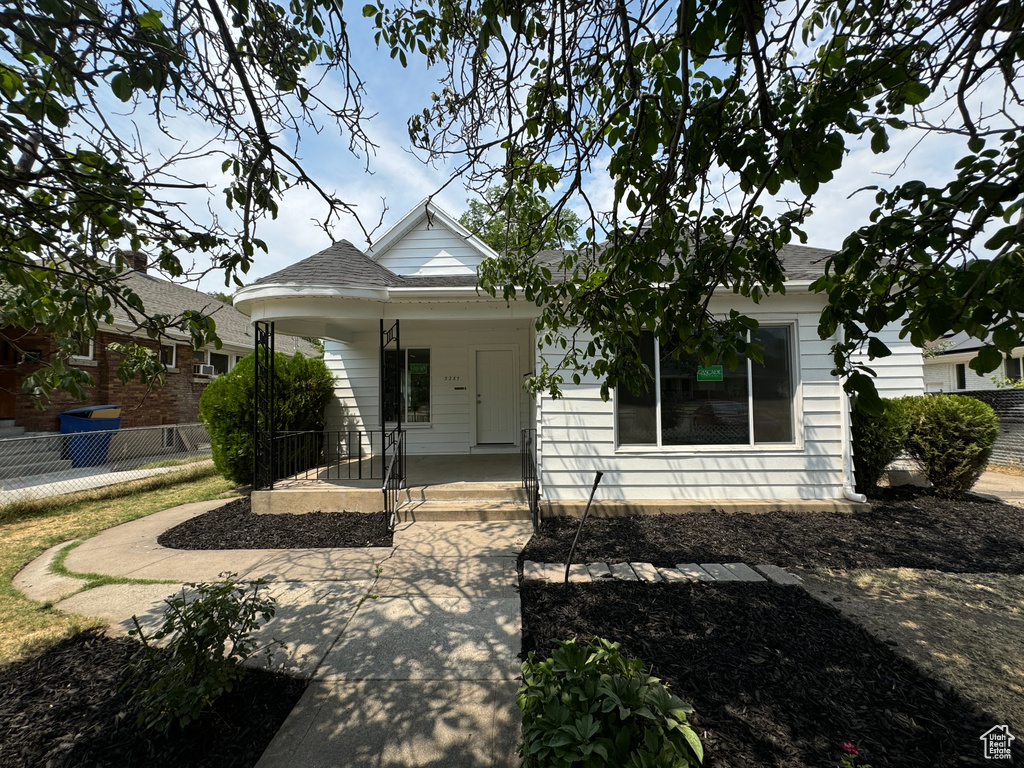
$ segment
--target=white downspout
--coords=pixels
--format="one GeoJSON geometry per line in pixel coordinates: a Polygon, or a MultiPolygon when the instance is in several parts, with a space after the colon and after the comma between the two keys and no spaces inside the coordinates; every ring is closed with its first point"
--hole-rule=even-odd
{"type": "MultiPolygon", "coordinates": [[[[843,448],[843,497],[848,500],[859,503],[864,503],[868,500],[865,494],[856,493],[854,483],[854,472],[851,435],[852,435],[849,397],[844,388],[845,378],[839,380],[839,402],[841,414],[841,437],[843,448]]],[[[840,343],[843,339],[843,333],[840,329],[840,343]]]]}

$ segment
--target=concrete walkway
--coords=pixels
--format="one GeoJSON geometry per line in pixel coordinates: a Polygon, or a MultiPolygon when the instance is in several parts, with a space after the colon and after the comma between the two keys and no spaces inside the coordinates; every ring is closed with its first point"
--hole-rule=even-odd
{"type": "Polygon", "coordinates": [[[411,767],[514,766],[520,716],[515,703],[521,643],[520,609],[515,560],[532,533],[529,522],[400,524],[392,547],[364,549],[186,551],[165,549],[155,542],[162,531],[225,502],[215,501],[183,505],[105,531],[71,550],[64,563],[71,572],[123,576],[169,583],[109,585],[74,594],[85,582],[49,574],[48,563],[64,544],[50,550],[19,573],[13,584],[30,598],[54,603],[61,610],[100,617],[110,622],[112,633],[124,633],[137,615],[144,628],[156,627],[163,615],[163,599],[181,589],[184,582],[210,581],[229,571],[245,579],[266,578],[277,601],[277,616],[259,631],[263,638],[284,640],[286,648],[275,654],[270,667],[313,680],[259,763],[258,768],[337,766],[411,767]]]}
{"type": "Polygon", "coordinates": [[[972,492],[994,497],[1007,504],[1024,508],[1024,476],[994,471],[985,471],[974,487],[972,492]]]}

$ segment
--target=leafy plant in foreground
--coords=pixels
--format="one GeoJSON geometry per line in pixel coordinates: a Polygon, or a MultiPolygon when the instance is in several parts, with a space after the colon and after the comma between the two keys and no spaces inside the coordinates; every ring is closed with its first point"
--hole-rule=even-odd
{"type": "MultiPolygon", "coordinates": [[[[133,680],[139,681],[130,702],[138,711],[137,726],[165,732],[175,726],[183,728],[196,719],[222,694],[229,691],[245,673],[240,663],[259,652],[252,632],[275,615],[275,600],[265,592],[267,583],[261,579],[244,584],[238,582],[235,574],[223,573],[221,582],[209,584],[190,584],[177,595],[168,599],[163,624],[148,638],[134,616],[135,628],[128,634],[139,638],[143,645],[132,658],[133,680]],[[164,639],[166,647],[157,646],[164,639]]],[[[270,657],[271,645],[262,650],[270,657]]]]}
{"type": "Polygon", "coordinates": [[[557,768],[574,764],[583,768],[605,766],[676,768],[700,764],[704,754],[698,735],[686,722],[692,708],[646,671],[641,660],[622,656],[619,644],[596,638],[582,646],[573,640],[559,642],[550,659],[538,660],[532,651],[522,667],[524,682],[518,693],[518,704],[523,716],[521,745],[522,768],[557,768]]]}

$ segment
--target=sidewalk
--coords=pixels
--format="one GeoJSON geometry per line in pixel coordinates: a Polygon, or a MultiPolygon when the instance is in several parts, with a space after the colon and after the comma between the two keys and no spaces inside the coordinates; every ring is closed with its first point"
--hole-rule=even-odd
{"type": "Polygon", "coordinates": [[[974,486],[973,492],[995,497],[1004,503],[1024,508],[1024,476],[992,471],[985,471],[974,486]]]}
{"type": "Polygon", "coordinates": [[[413,767],[514,766],[520,716],[515,703],[521,642],[520,605],[514,561],[531,534],[530,523],[402,523],[395,532],[394,547],[365,549],[184,551],[161,548],[155,538],[166,529],[224,503],[215,501],[183,505],[105,531],[72,550],[65,560],[68,570],[174,582],[169,584],[106,585],[59,600],[80,585],[47,572],[48,561],[61,547],[53,548],[20,573],[13,583],[31,598],[54,601],[59,609],[108,619],[114,632],[126,632],[134,613],[145,626],[154,627],[162,616],[163,598],[180,590],[182,582],[213,580],[227,570],[247,579],[266,577],[278,602],[277,616],[260,631],[263,637],[284,640],[286,649],[276,654],[271,667],[313,681],[259,762],[258,768],[337,766],[413,767]]]}

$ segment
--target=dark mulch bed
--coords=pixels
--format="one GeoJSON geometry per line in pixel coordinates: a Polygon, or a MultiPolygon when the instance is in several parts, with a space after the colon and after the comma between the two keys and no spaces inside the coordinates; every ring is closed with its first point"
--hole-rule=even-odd
{"type": "Polygon", "coordinates": [[[80,768],[84,766],[143,766],[150,768],[242,767],[254,765],[304,691],[307,682],[263,671],[250,670],[234,690],[218,699],[211,711],[185,729],[164,736],[140,731],[126,708],[131,690],[122,690],[128,661],[137,646],[132,640],[116,640],[92,632],[75,636],[30,659],[14,663],[0,672],[0,766],[46,766],[50,768],[80,768]]]}
{"type": "Polygon", "coordinates": [[[976,713],[954,693],[941,689],[885,645],[801,589],[765,584],[642,584],[638,583],[571,584],[567,593],[561,585],[524,585],[522,590],[523,648],[548,655],[554,639],[602,637],[621,642],[626,653],[642,658],[662,680],[697,710],[693,720],[706,750],[705,766],[737,768],[772,766],[819,768],[838,764],[841,741],[853,741],[873,768],[930,768],[983,764],[981,735],[997,723],[976,713]]]}
{"type": "MultiPolygon", "coordinates": [[[[889,568],[902,567],[964,573],[982,572],[1024,574],[1024,510],[1003,504],[977,500],[952,501],[941,499],[921,489],[897,488],[872,501],[871,511],[854,513],[803,512],[737,513],[688,513],[629,518],[588,518],[574,557],[574,562],[609,562],[642,561],[665,567],[684,562],[728,562],[765,563],[783,566],[819,566],[841,568],[889,568]]],[[[564,562],[580,519],[556,518],[545,520],[524,551],[522,558],[539,562],[564,562]]]]}
{"type": "Polygon", "coordinates": [[[392,547],[392,537],[384,513],[364,513],[346,512],[336,513],[312,512],[304,514],[252,514],[249,497],[245,497],[230,502],[219,508],[184,522],[166,531],[158,537],[158,543],[167,548],[194,550],[392,547]]]}

